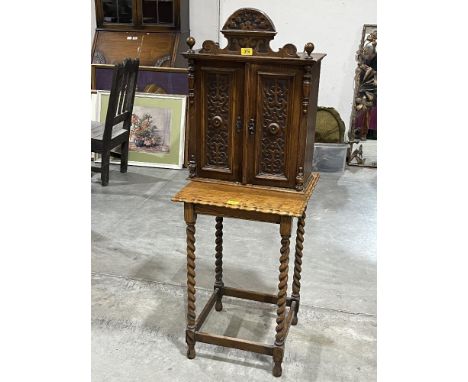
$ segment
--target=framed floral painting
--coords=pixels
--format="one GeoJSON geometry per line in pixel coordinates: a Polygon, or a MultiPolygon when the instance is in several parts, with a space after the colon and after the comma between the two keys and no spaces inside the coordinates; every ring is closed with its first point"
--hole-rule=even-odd
{"type": "MultiPolygon", "coordinates": [[[[186,96],[182,95],[164,95],[145,93],[136,93],[134,103],[130,133],[129,152],[129,165],[158,167],[178,169],[182,168],[184,161],[184,156],[186,96]]],[[[109,91],[98,91],[98,102],[99,120],[104,123],[109,100],[109,91]]]]}

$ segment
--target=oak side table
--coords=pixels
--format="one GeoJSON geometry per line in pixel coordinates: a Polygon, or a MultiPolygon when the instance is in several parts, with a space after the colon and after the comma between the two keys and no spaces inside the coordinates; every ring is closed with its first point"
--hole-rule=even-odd
{"type": "Polygon", "coordinates": [[[290,326],[297,324],[300,301],[300,284],[306,207],[319,178],[317,172],[302,193],[292,190],[266,189],[243,185],[196,181],[192,181],[173,197],[172,201],[184,203],[184,218],[186,223],[187,249],[187,291],[188,299],[186,341],[188,346],[187,357],[191,359],[195,358],[195,342],[200,342],[264,354],[272,356],[274,361],[273,376],[281,377],[284,346],[290,326]],[[224,286],[222,270],[223,217],[237,218],[279,224],[281,239],[278,293],[274,295],[224,286]],[[241,339],[207,333],[200,330],[209,313],[214,306],[216,311],[222,311],[222,296],[227,296],[277,305],[276,333],[274,344],[269,345],[241,339]],[[195,226],[198,213],[216,217],[215,278],[213,293],[197,318],[195,303],[195,226]],[[287,297],[289,250],[293,216],[298,218],[295,253],[294,271],[291,296],[287,297]]]}

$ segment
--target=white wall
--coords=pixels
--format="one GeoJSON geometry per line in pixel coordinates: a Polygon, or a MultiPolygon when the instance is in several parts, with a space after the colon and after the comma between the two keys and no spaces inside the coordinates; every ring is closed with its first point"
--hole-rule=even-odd
{"type": "MultiPolygon", "coordinates": [[[[294,43],[300,52],[304,45],[308,41],[314,42],[316,53],[328,53],[322,63],[322,70],[319,97],[319,105],[337,108],[348,129],[352,104],[354,72],[356,67],[355,53],[358,48],[363,24],[376,24],[377,20],[376,11],[376,0],[254,0],[190,0],[190,33],[196,40],[196,48],[201,47],[202,42],[207,39],[218,41],[222,47],[226,45],[224,37],[218,32],[230,14],[241,7],[253,7],[266,12],[273,21],[278,33],[271,45],[275,50],[281,47],[286,43],[294,43]]],[[[92,27],[91,35],[94,36],[95,22],[94,0],[91,0],[92,8],[92,27]]]]}
{"type": "Polygon", "coordinates": [[[95,8],[95,1],[93,0],[91,0],[91,47],[93,42],[96,27],[96,23],[95,8]]]}
{"type": "Polygon", "coordinates": [[[191,0],[190,13],[190,24],[191,34],[197,41],[197,49],[205,39],[219,40],[221,47],[226,46],[223,35],[218,36],[218,23],[222,27],[228,16],[238,9],[244,7],[252,7],[265,11],[273,21],[278,33],[271,45],[275,50],[287,43],[292,43],[296,45],[299,51],[303,51],[304,44],[309,41],[314,42],[316,53],[328,53],[322,63],[321,81],[319,95],[319,105],[337,108],[348,129],[352,105],[354,72],[356,67],[355,54],[359,44],[363,24],[377,24],[376,0],[254,0],[191,0]],[[218,21],[218,5],[220,17],[218,21]]]}
{"type": "Polygon", "coordinates": [[[190,5],[189,9],[190,15],[189,19],[190,21],[190,35],[196,39],[196,43],[195,47],[198,49],[205,40],[212,40],[218,42],[218,31],[223,27],[219,25],[220,21],[219,13],[220,11],[220,0],[190,0],[190,5]]]}

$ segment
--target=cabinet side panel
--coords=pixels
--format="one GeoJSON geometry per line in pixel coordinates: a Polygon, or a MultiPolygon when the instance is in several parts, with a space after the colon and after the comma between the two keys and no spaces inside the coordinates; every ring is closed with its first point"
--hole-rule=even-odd
{"type": "Polygon", "coordinates": [[[318,93],[319,89],[320,69],[321,61],[312,66],[310,94],[308,111],[307,124],[306,151],[305,155],[304,172],[304,178],[307,180],[312,171],[312,166],[314,150],[315,136],[315,131],[317,108],[318,93]]]}

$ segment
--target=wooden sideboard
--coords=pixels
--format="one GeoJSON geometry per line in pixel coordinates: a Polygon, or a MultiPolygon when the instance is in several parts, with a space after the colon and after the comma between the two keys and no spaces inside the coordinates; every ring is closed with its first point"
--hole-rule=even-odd
{"type": "Polygon", "coordinates": [[[183,43],[189,34],[189,0],[95,0],[96,12],[96,31],[92,49],[92,64],[114,64],[120,62],[127,57],[139,58],[142,66],[171,67],[186,67],[186,62],[181,56],[183,43]]]}

